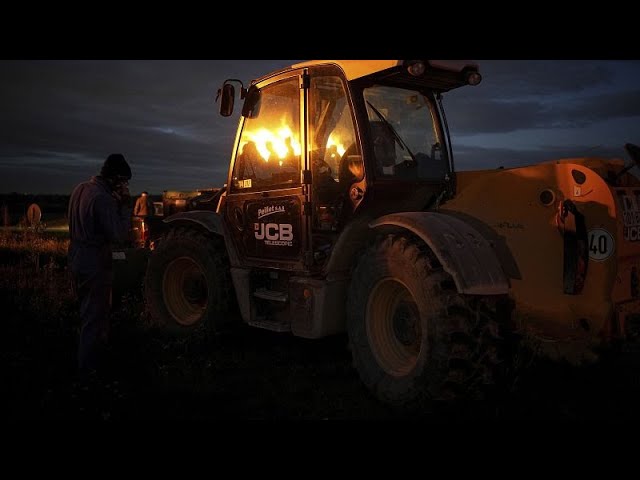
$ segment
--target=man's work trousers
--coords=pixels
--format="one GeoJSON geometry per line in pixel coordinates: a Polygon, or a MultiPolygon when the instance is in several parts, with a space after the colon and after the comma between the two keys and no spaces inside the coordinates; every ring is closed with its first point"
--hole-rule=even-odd
{"type": "Polygon", "coordinates": [[[74,278],[74,289],[80,304],[80,311],[81,325],[78,352],[78,366],[81,373],[86,373],[99,368],[104,356],[109,334],[109,315],[111,307],[112,283],[112,276],[110,271],[99,271],[90,273],[75,273],[74,278]]]}

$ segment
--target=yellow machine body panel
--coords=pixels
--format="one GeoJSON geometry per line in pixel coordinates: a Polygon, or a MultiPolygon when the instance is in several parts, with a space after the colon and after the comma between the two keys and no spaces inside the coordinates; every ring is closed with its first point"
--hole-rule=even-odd
{"type": "Polygon", "coordinates": [[[610,172],[621,171],[623,161],[586,158],[550,162],[520,168],[457,172],[457,196],[442,207],[442,211],[461,216],[471,223],[481,227],[494,246],[510,282],[511,296],[515,303],[514,315],[519,325],[530,334],[543,341],[593,344],[621,333],[625,313],[640,312],[637,301],[638,290],[637,273],[640,267],[640,184],[631,175],[625,174],[614,188],[602,179],[610,172]],[[565,247],[560,215],[561,206],[565,200],[571,200],[584,217],[590,249],[584,286],[579,294],[564,294],[564,263],[565,247]]]}

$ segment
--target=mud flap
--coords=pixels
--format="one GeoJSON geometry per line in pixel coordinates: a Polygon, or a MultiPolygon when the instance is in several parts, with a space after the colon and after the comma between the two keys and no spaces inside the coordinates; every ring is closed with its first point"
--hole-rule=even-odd
{"type": "Polygon", "coordinates": [[[574,203],[570,200],[565,200],[561,205],[558,214],[558,226],[563,236],[564,245],[563,278],[564,293],[572,295],[580,294],[583,288],[587,272],[589,259],[588,242],[588,238],[584,215],[580,213],[574,203]]]}

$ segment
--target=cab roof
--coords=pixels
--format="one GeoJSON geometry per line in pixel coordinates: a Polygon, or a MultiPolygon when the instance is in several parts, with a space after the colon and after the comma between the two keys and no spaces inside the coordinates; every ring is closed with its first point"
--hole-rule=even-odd
{"type": "MultiPolygon", "coordinates": [[[[346,76],[349,81],[399,66],[402,66],[405,60],[312,60],[292,65],[291,68],[294,69],[326,64],[333,64],[337,65],[344,71],[346,76]]],[[[453,72],[460,72],[466,68],[478,69],[477,63],[465,60],[426,60],[429,65],[440,70],[445,70],[453,72]]]]}
{"type": "Polygon", "coordinates": [[[409,74],[406,68],[401,67],[407,64],[405,60],[312,60],[295,64],[291,66],[265,75],[250,82],[252,86],[273,77],[297,69],[308,67],[324,65],[335,65],[343,71],[348,81],[358,80],[364,77],[393,79],[396,84],[402,84],[408,88],[427,86],[435,91],[444,92],[469,84],[464,70],[479,72],[478,64],[472,61],[464,60],[420,60],[429,66],[426,74],[416,77],[409,74]]]}

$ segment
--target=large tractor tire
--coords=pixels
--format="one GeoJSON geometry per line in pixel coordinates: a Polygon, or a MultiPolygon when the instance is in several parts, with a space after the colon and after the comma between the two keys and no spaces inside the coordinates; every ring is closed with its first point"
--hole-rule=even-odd
{"type": "Polygon", "coordinates": [[[348,333],[354,365],[365,385],[383,402],[409,409],[430,409],[437,405],[450,405],[457,400],[476,400],[484,398],[495,383],[502,342],[494,311],[486,307],[482,299],[469,300],[458,294],[451,276],[444,271],[427,246],[418,240],[402,236],[388,235],[369,248],[360,258],[353,275],[348,300],[348,333]]]}
{"type": "Polygon", "coordinates": [[[224,241],[218,237],[202,233],[193,229],[175,228],[164,235],[149,259],[145,277],[145,301],[152,323],[162,331],[177,336],[184,336],[199,332],[207,334],[215,333],[232,320],[236,303],[224,241]]]}

